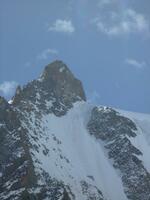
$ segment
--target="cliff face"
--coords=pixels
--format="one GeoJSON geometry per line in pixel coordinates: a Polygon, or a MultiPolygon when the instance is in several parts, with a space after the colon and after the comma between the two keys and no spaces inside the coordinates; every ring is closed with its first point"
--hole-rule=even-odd
{"type": "Polygon", "coordinates": [[[126,117],[122,116],[116,111],[110,108],[99,108],[95,107],[92,111],[91,118],[88,125],[89,132],[93,135],[98,139],[102,140],[104,145],[104,149],[106,149],[108,156],[108,158],[113,160],[113,166],[121,172],[121,177],[123,185],[125,189],[126,194],[129,199],[137,200],[138,199],[148,199],[150,196],[150,175],[140,159],[142,157],[143,153],[137,148],[132,144],[131,140],[137,137],[138,131],[136,125],[133,121],[126,117]]]}
{"type": "Polygon", "coordinates": [[[26,131],[22,126],[18,114],[13,107],[10,106],[5,99],[1,98],[0,99],[0,153],[0,189],[0,199],[10,199],[14,198],[17,194],[22,193],[24,193],[24,188],[29,187],[30,187],[31,184],[35,182],[35,178],[34,174],[33,165],[31,157],[29,150],[28,135],[27,137],[26,131]]]}
{"type": "Polygon", "coordinates": [[[45,67],[44,71],[38,79],[31,82],[22,88],[18,86],[12,104],[8,104],[4,98],[0,97],[0,199],[4,200],[36,199],[41,200],[45,199],[54,200],[128,200],[150,200],[150,166],[149,162],[150,144],[150,116],[131,114],[117,111],[111,108],[103,107],[96,107],[87,103],[84,91],[81,82],[75,77],[64,63],[60,61],[55,61],[45,67]]]}
{"type": "Polygon", "coordinates": [[[86,99],[82,84],[79,80],[74,77],[74,76],[68,68],[63,62],[59,61],[56,61],[46,66],[43,73],[42,74],[38,79],[33,81],[28,84],[22,89],[19,87],[17,90],[13,100],[13,105],[19,107],[21,110],[26,109],[24,110],[30,109],[30,108],[29,104],[33,104],[37,106],[40,111],[40,112],[49,113],[51,112],[59,116],[64,115],[67,111],[67,110],[71,108],[75,102],[83,100],[85,101],[86,99]],[[53,104],[52,105],[48,111],[47,106],[49,102],[53,104]]]}

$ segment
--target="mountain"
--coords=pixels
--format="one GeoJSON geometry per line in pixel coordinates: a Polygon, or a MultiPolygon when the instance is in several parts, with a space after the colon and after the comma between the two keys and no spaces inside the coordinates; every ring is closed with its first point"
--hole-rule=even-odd
{"type": "Polygon", "coordinates": [[[3,97],[0,97],[0,200],[150,200],[150,115],[127,112],[108,107],[92,105],[86,99],[82,84],[72,73],[64,63],[60,61],[55,61],[45,67],[44,71],[38,79],[31,82],[22,88],[18,87],[15,95],[9,104],[3,97]]]}

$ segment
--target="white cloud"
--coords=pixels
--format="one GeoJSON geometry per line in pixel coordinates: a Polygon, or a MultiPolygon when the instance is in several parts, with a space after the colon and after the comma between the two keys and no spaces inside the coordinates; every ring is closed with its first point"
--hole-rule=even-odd
{"type": "Polygon", "coordinates": [[[38,60],[46,60],[47,59],[49,55],[57,55],[58,53],[58,51],[57,50],[48,48],[48,49],[43,50],[37,57],[38,60]]]}
{"type": "Polygon", "coordinates": [[[67,33],[73,33],[75,31],[75,27],[73,25],[71,20],[65,20],[57,19],[53,25],[48,28],[48,31],[53,31],[67,33]]]}
{"type": "Polygon", "coordinates": [[[105,6],[113,3],[112,0],[99,0],[98,5],[100,7],[104,7],[105,6]]]}
{"type": "Polygon", "coordinates": [[[144,69],[142,68],[146,67],[146,63],[144,61],[140,62],[134,59],[126,59],[125,62],[127,64],[138,69],[144,69]]]}
{"type": "Polygon", "coordinates": [[[18,84],[19,83],[17,83],[14,81],[6,81],[1,84],[0,85],[0,92],[5,96],[12,96],[14,93],[18,84]]]}
{"type": "Polygon", "coordinates": [[[146,34],[150,32],[149,25],[149,23],[143,14],[137,13],[135,10],[131,9],[125,9],[120,12],[112,11],[106,12],[101,12],[102,14],[98,17],[93,20],[93,21],[96,25],[98,30],[107,35],[112,36],[116,36],[128,34],[135,33],[135,34],[140,33],[146,34]]]}

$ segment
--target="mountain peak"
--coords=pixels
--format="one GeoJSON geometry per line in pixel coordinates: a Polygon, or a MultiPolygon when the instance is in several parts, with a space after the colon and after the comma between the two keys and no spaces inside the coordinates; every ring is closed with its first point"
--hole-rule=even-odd
{"type": "Polygon", "coordinates": [[[69,69],[65,63],[59,60],[57,60],[47,65],[44,70],[40,78],[40,80],[46,80],[51,79],[56,81],[61,78],[62,79],[67,79],[67,77],[74,78],[73,74],[72,73],[69,69]]]}
{"type": "Polygon", "coordinates": [[[68,109],[72,107],[73,103],[77,102],[78,101],[86,101],[86,99],[85,95],[81,81],[77,79],[69,69],[66,64],[65,64],[61,61],[57,60],[47,65],[44,70],[41,76],[36,80],[34,80],[23,87],[23,89],[20,88],[16,90],[16,94],[13,100],[13,104],[18,105],[21,103],[21,108],[23,103],[28,106],[28,102],[36,102],[38,107],[40,104],[40,108],[47,110],[45,107],[46,107],[47,102],[48,102],[52,104],[51,108],[52,112],[56,114],[60,113],[64,114],[68,109]]]}

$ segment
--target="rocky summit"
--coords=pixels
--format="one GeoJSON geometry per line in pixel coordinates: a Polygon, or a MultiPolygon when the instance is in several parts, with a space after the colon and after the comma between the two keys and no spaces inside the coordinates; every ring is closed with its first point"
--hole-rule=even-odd
{"type": "Polygon", "coordinates": [[[0,97],[0,200],[150,200],[150,115],[135,113],[114,109],[109,107],[92,105],[86,99],[82,84],[62,61],[56,61],[46,66],[40,77],[32,81],[23,87],[18,86],[15,95],[9,103],[2,97],[0,97]]]}

